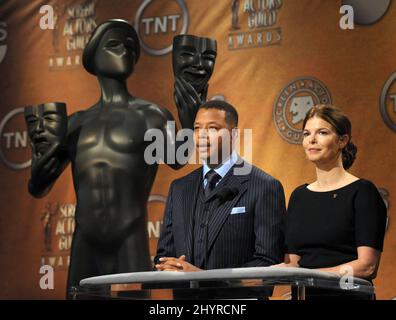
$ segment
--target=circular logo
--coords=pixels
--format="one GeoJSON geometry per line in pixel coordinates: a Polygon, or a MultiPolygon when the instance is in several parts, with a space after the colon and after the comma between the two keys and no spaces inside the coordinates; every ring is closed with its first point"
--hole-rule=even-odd
{"type": "Polygon", "coordinates": [[[343,0],[342,3],[344,5],[349,5],[353,7],[354,15],[354,20],[356,24],[363,25],[369,25],[374,23],[381,19],[384,16],[388,9],[390,4],[390,0],[343,0]]]}
{"type": "Polygon", "coordinates": [[[286,85],[278,96],[274,104],[273,111],[273,118],[277,130],[281,137],[291,144],[301,144],[302,140],[302,123],[306,115],[312,107],[318,104],[331,104],[331,96],[325,85],[320,81],[311,77],[299,77],[286,85]]]}
{"type": "Polygon", "coordinates": [[[396,77],[396,71],[388,79],[384,85],[381,93],[380,100],[380,112],[383,119],[386,125],[392,130],[396,133],[396,87],[395,83],[396,77]]]}
{"type": "Polygon", "coordinates": [[[28,138],[26,130],[22,131],[20,129],[24,123],[24,118],[19,116],[24,113],[24,108],[16,108],[7,114],[0,123],[0,136],[1,140],[0,153],[0,158],[6,166],[12,169],[19,170],[25,169],[31,165],[31,159],[23,162],[17,161],[22,158],[28,158],[28,138]]]}
{"type": "Polygon", "coordinates": [[[184,0],[144,0],[136,13],[134,25],[140,39],[141,46],[146,53],[155,56],[164,55],[172,51],[173,37],[180,34],[185,34],[188,28],[189,20],[188,10],[184,0]]]}
{"type": "Polygon", "coordinates": [[[0,64],[4,59],[7,51],[7,45],[5,44],[1,44],[5,39],[6,41],[7,35],[6,26],[7,26],[5,22],[0,22],[0,64]]]}
{"type": "Polygon", "coordinates": [[[149,196],[148,201],[147,207],[148,211],[148,219],[147,224],[149,240],[150,252],[153,256],[155,256],[157,245],[157,243],[161,233],[161,229],[164,211],[164,207],[167,201],[167,197],[159,194],[153,194],[149,196]]]}
{"type": "MultiPolygon", "coordinates": [[[[388,199],[390,194],[388,190],[384,188],[378,188],[378,190],[385,204],[387,210],[389,210],[390,205],[389,203],[389,199],[388,199]]],[[[388,214],[387,216],[386,225],[385,229],[387,232],[389,224],[390,220],[390,216],[388,214]]]]}

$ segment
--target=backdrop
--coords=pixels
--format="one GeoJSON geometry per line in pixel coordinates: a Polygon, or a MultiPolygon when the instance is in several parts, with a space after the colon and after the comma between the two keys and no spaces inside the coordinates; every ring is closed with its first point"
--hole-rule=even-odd
{"type": "MultiPolygon", "coordinates": [[[[88,108],[99,99],[100,93],[96,78],[86,72],[82,66],[82,50],[95,26],[110,18],[120,18],[132,22],[138,31],[142,45],[142,54],[133,74],[127,81],[131,94],[167,107],[177,118],[173,97],[173,77],[171,61],[171,43],[175,34],[186,33],[213,38],[218,41],[218,56],[209,89],[209,96],[225,99],[237,107],[240,115],[240,127],[253,129],[252,162],[281,181],[284,186],[287,200],[296,186],[314,180],[314,167],[306,160],[300,143],[302,118],[313,104],[331,102],[344,110],[353,122],[353,139],[358,148],[358,157],[350,173],[373,181],[379,189],[388,207],[389,222],[378,276],[375,282],[378,298],[389,299],[396,296],[396,272],[393,267],[396,256],[396,228],[393,201],[396,190],[396,174],[394,170],[394,152],[396,144],[396,43],[393,38],[396,27],[396,6],[388,0],[375,1],[307,0],[223,0],[219,1],[201,0],[78,0],[72,1],[56,0],[6,0],[0,2],[0,159],[1,192],[0,197],[0,298],[64,298],[70,245],[74,224],[75,197],[69,167],[62,175],[48,196],[38,200],[27,194],[27,183],[30,173],[30,148],[22,113],[24,106],[43,102],[62,101],[67,103],[68,114],[88,108]],[[53,265],[55,272],[54,290],[42,290],[39,285],[41,265],[53,265]],[[354,29],[342,30],[340,6],[353,3],[355,14],[354,29]],[[40,7],[47,4],[53,8],[54,29],[40,28],[40,7]]],[[[160,165],[148,206],[151,253],[155,253],[166,198],[171,181],[188,173],[197,166],[189,165],[178,171],[160,165]]]]}

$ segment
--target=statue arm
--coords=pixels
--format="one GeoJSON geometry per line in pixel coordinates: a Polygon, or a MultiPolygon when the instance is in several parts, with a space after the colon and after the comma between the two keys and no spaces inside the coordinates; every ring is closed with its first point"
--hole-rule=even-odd
{"type": "Polygon", "coordinates": [[[161,108],[166,120],[163,129],[164,134],[165,132],[164,151],[164,163],[176,170],[181,168],[187,163],[190,156],[194,150],[193,133],[192,129],[183,127],[182,129],[178,130],[176,123],[171,113],[165,108],[161,108]]]}
{"type": "MultiPolygon", "coordinates": [[[[38,157],[34,151],[34,144],[33,146],[32,159],[31,176],[28,183],[28,191],[33,197],[40,198],[45,196],[49,193],[57,179],[62,173],[69,163],[70,161],[66,147],[67,142],[61,142],[53,144],[46,153],[38,157]]],[[[77,125],[81,117],[79,116],[80,112],[77,112],[70,116],[68,120],[68,132],[72,132],[77,125]]],[[[68,135],[64,138],[68,140],[68,135]]]]}
{"type": "Polygon", "coordinates": [[[182,78],[180,77],[176,77],[174,87],[174,98],[177,109],[180,122],[183,128],[193,129],[196,114],[200,105],[204,103],[206,100],[208,89],[208,85],[207,83],[202,93],[198,93],[193,86],[182,78]]]}
{"type": "Polygon", "coordinates": [[[29,193],[33,196],[37,198],[41,198],[48,194],[56,180],[64,170],[68,163],[66,152],[65,150],[61,150],[59,144],[54,144],[45,154],[40,157],[33,155],[32,159],[31,176],[28,183],[28,187],[29,193]]]}

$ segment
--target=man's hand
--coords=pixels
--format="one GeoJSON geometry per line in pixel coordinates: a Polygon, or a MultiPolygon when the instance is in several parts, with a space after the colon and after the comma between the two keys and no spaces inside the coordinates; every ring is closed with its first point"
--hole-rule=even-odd
{"type": "Polygon", "coordinates": [[[161,263],[160,264],[156,264],[155,267],[158,271],[169,271],[188,272],[192,272],[201,271],[203,270],[189,263],[185,260],[185,255],[183,255],[178,258],[172,257],[163,257],[159,259],[161,263]]]}

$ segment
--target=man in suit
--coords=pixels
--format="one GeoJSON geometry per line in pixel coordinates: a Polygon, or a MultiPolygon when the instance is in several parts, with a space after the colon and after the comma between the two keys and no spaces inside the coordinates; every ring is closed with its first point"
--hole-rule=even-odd
{"type": "Polygon", "coordinates": [[[238,123],[238,114],[234,107],[223,101],[212,100],[201,105],[196,116],[194,126],[194,140],[200,157],[203,161],[203,166],[189,174],[172,182],[169,192],[164,217],[163,226],[157,248],[157,254],[154,260],[156,269],[160,271],[198,271],[208,269],[243,267],[268,266],[279,263],[283,260],[283,220],[285,212],[285,200],[283,188],[280,182],[256,167],[242,160],[234,150],[233,139],[226,139],[234,134],[238,123]],[[246,166],[251,170],[243,170],[246,166]]]}

